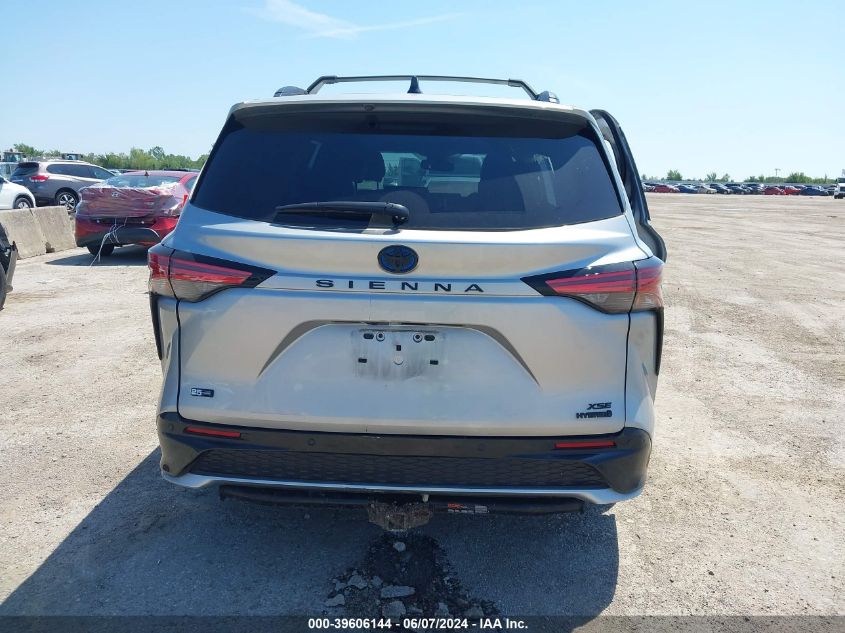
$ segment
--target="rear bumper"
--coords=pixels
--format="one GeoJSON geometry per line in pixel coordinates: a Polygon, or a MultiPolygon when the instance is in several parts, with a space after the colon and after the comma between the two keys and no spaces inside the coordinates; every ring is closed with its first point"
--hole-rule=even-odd
{"type": "Polygon", "coordinates": [[[143,224],[131,224],[121,225],[127,218],[101,219],[97,220],[77,215],[75,219],[75,236],[77,246],[99,245],[105,236],[111,234],[106,243],[119,245],[134,244],[142,244],[151,245],[159,242],[174,229],[178,221],[178,217],[160,217],[151,222],[143,224]],[[116,224],[118,228],[111,231],[116,224]]]}
{"type": "Polygon", "coordinates": [[[651,446],[650,436],[642,429],[628,428],[611,435],[569,437],[480,437],[355,434],[276,430],[205,424],[187,420],[174,413],[162,413],[158,419],[158,432],[162,451],[161,466],[164,479],[183,486],[196,488],[218,483],[292,491],[298,490],[379,495],[434,495],[454,497],[566,498],[605,505],[637,496],[644,484],[651,446]],[[582,440],[613,441],[613,447],[555,449],[556,443],[582,440]],[[188,425],[194,429],[239,432],[240,438],[209,437],[186,432],[188,425]]]}

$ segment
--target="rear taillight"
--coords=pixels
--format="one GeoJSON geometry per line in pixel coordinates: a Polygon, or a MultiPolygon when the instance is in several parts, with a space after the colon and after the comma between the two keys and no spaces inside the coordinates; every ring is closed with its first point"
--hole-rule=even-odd
{"type": "Polygon", "coordinates": [[[153,248],[148,253],[148,257],[149,279],[148,286],[150,293],[163,296],[174,296],[168,277],[168,273],[170,262],[170,255],[155,253],[153,248]]]}
{"type": "Polygon", "coordinates": [[[184,205],[184,200],[179,199],[174,203],[170,206],[162,209],[158,214],[164,216],[172,217],[176,217],[180,215],[183,209],[184,205]]]}
{"type": "Polygon", "coordinates": [[[48,180],[49,179],[49,175],[43,174],[35,174],[37,175],[30,176],[29,179],[32,182],[43,182],[48,180]]]}
{"type": "Polygon", "coordinates": [[[658,258],[651,258],[635,262],[583,268],[522,279],[542,294],[549,296],[564,296],[579,300],[607,313],[616,314],[663,308],[660,284],[663,264],[658,258]]]}
{"type": "Polygon", "coordinates": [[[215,293],[225,289],[237,287],[248,288],[254,287],[273,275],[274,271],[235,262],[175,251],[162,246],[151,248],[148,254],[149,278],[149,291],[153,294],[172,297],[191,302],[200,301],[215,293]]]}
{"type": "Polygon", "coordinates": [[[663,308],[663,302],[661,286],[662,278],[663,263],[660,259],[652,257],[648,259],[634,262],[637,276],[636,283],[636,294],[633,305],[632,311],[643,311],[663,308]]]}

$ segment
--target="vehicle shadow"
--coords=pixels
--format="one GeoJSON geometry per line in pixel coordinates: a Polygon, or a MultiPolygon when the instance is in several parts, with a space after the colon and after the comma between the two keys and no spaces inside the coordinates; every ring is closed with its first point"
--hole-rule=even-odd
{"type": "MultiPolygon", "coordinates": [[[[93,264],[94,267],[111,266],[129,266],[138,265],[146,266],[147,262],[147,247],[139,245],[132,245],[116,248],[112,254],[106,257],[100,257],[99,261],[93,264]]],[[[48,261],[46,264],[60,266],[90,266],[94,257],[87,250],[81,253],[48,261]]]]}
{"type": "MultiPolygon", "coordinates": [[[[185,490],[163,482],[158,473],[159,451],[152,452],[87,515],[25,581],[0,606],[0,616],[106,615],[320,615],[333,578],[360,563],[371,542],[381,536],[382,530],[368,523],[363,511],[269,507],[218,499],[216,489],[185,490]]],[[[615,518],[593,511],[561,518],[440,516],[424,530],[445,548],[455,574],[474,598],[495,601],[504,615],[574,615],[594,617],[613,599],[618,567],[615,518]]]]}
{"type": "Polygon", "coordinates": [[[424,529],[444,547],[451,563],[469,594],[495,603],[504,616],[566,616],[582,624],[602,613],[613,599],[618,579],[619,555],[616,519],[605,507],[592,506],[586,508],[583,514],[574,513],[548,516],[518,516],[504,515],[489,517],[439,515],[424,529]]]}

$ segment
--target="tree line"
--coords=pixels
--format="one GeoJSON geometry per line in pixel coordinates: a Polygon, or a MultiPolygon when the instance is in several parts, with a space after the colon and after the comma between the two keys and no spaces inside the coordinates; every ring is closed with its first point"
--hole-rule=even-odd
{"type": "MultiPolygon", "coordinates": [[[[132,147],[128,153],[81,154],[82,160],[110,169],[180,169],[201,168],[208,158],[208,154],[204,154],[195,159],[182,155],[166,153],[162,147],[156,146],[147,150],[132,147]]],[[[760,175],[747,177],[742,182],[772,183],[833,184],[835,179],[826,177],[820,178],[807,176],[804,172],[794,172],[782,177],[760,175]]],[[[732,180],[730,174],[726,173],[720,176],[715,172],[710,172],[703,178],[684,178],[680,170],[670,169],[664,178],[642,174],[642,180],[655,180],[713,182],[727,182],[732,180]]],[[[43,151],[25,143],[17,143],[12,148],[28,157],[58,158],[63,154],[58,150],[43,151]]]]}
{"type": "MultiPolygon", "coordinates": [[[[768,183],[776,184],[783,183],[816,184],[828,184],[837,182],[834,178],[829,178],[826,176],[821,178],[808,176],[803,172],[793,172],[783,176],[766,176],[762,174],[746,178],[741,182],[768,183]]],[[[720,176],[715,172],[711,172],[705,175],[704,179],[698,178],[690,178],[684,179],[680,171],[675,169],[669,169],[665,178],[655,177],[647,177],[646,174],[642,174],[642,180],[696,181],[699,182],[727,182],[732,181],[730,174],[726,173],[720,176]]]]}
{"type": "MultiPolygon", "coordinates": [[[[136,148],[131,148],[128,154],[111,152],[104,154],[87,153],[80,156],[82,160],[110,169],[182,169],[201,168],[208,158],[208,154],[204,154],[195,159],[188,156],[168,153],[160,146],[156,146],[147,150],[136,148]]],[[[23,143],[18,143],[13,146],[14,151],[22,153],[26,157],[60,158],[63,152],[56,150],[42,150],[23,143]]]]}

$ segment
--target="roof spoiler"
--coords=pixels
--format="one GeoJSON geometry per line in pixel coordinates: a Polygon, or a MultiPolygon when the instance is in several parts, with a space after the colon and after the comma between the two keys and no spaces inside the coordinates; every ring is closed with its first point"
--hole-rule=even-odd
{"type": "Polygon", "coordinates": [[[344,76],[326,75],[318,78],[305,89],[294,86],[286,86],[276,91],[274,97],[315,94],[325,85],[341,83],[352,83],[386,81],[401,81],[405,80],[410,82],[408,94],[422,94],[419,81],[437,81],[503,85],[523,89],[532,100],[559,103],[558,97],[550,91],[545,91],[538,93],[525,81],[518,79],[503,79],[455,76],[427,75],[385,75],[363,76],[344,76]]]}

